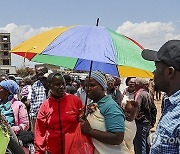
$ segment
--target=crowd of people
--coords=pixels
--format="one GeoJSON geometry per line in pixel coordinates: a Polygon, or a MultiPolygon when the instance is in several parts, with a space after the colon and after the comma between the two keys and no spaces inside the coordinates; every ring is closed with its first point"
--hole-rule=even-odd
{"type": "MultiPolygon", "coordinates": [[[[8,123],[11,125],[17,136],[19,136],[20,131],[30,131],[34,133],[34,145],[36,153],[43,153],[44,151],[48,151],[52,153],[64,153],[65,133],[74,132],[78,124],[80,116],[79,110],[83,109],[85,104],[87,88],[89,83],[87,103],[88,107],[95,104],[97,111],[87,115],[87,120],[81,120],[81,128],[83,133],[92,138],[93,145],[95,146],[96,153],[108,153],[114,149],[114,153],[129,153],[133,146],[133,140],[138,132],[137,129],[136,117],[139,110],[141,114],[145,114],[147,111],[152,112],[149,108],[138,110],[138,104],[144,104],[144,102],[132,101],[135,97],[136,91],[136,85],[142,84],[142,89],[145,84],[146,80],[129,76],[126,80],[127,87],[122,93],[119,89],[120,83],[119,84],[114,76],[106,75],[103,72],[97,71],[92,72],[91,78],[82,78],[78,81],[74,81],[70,75],[63,75],[60,73],[53,73],[45,67],[38,67],[34,78],[32,79],[28,77],[19,82],[19,86],[12,78],[10,79],[3,77],[0,86],[3,91],[0,96],[1,100],[1,106],[0,104],[1,111],[7,118],[8,123]],[[99,119],[96,120],[97,114],[99,119]]],[[[147,121],[149,128],[156,122],[154,118],[154,122],[151,126],[151,120],[147,121]]],[[[149,101],[145,102],[153,105],[153,99],[149,101]]],[[[146,136],[148,137],[148,130],[147,128],[146,136]]],[[[143,89],[149,94],[147,89],[143,89]]],[[[137,143],[139,143],[140,139],[139,137],[137,143]]],[[[153,115],[156,116],[156,111],[153,115]]]]}
{"type": "MultiPolygon", "coordinates": [[[[90,77],[82,78],[75,80],[69,75],[63,75],[58,72],[53,72],[45,67],[38,67],[34,76],[25,78],[17,84],[15,80],[5,75],[0,75],[0,111],[5,117],[10,126],[17,136],[22,139],[21,132],[31,132],[34,136],[33,146],[35,154],[51,153],[54,154],[67,154],[68,148],[72,148],[67,141],[67,134],[74,134],[80,126],[80,132],[88,139],[90,139],[89,145],[93,150],[93,154],[129,154],[132,149],[134,149],[135,154],[164,153],[179,153],[179,142],[173,143],[168,142],[168,138],[179,138],[179,123],[180,117],[179,113],[180,73],[180,41],[176,40],[168,41],[157,53],[150,50],[144,50],[142,53],[143,58],[155,61],[156,67],[154,79],[146,80],[148,79],[133,77],[127,77],[126,82],[126,88],[122,91],[120,91],[121,82],[119,78],[108,75],[100,71],[93,71],[90,77]],[[154,100],[160,100],[161,98],[158,93],[162,91],[166,93],[163,99],[163,105],[162,117],[158,124],[153,143],[150,142],[148,137],[151,129],[155,126],[157,111],[154,100]],[[157,98],[154,91],[157,90],[157,98]]],[[[25,153],[29,153],[27,145],[23,145],[25,153]]],[[[74,150],[79,150],[80,147],[73,145],[74,150]]],[[[77,142],[74,138],[73,142],[77,142]]]]}

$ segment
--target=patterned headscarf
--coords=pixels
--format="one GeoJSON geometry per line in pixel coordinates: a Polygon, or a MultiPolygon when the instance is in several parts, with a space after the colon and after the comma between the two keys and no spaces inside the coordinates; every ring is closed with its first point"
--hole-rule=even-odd
{"type": "Polygon", "coordinates": [[[107,88],[107,82],[105,74],[104,74],[100,71],[93,71],[91,75],[91,78],[95,79],[102,87],[104,90],[105,92],[107,88]]]}
{"type": "Polygon", "coordinates": [[[10,95],[8,97],[8,101],[11,101],[16,93],[17,95],[18,93],[19,87],[17,83],[15,81],[11,80],[4,80],[0,82],[0,86],[10,92],[10,95]]]}
{"type": "Polygon", "coordinates": [[[107,77],[107,82],[110,83],[115,83],[115,78],[114,80],[113,76],[109,75],[107,77]]]}

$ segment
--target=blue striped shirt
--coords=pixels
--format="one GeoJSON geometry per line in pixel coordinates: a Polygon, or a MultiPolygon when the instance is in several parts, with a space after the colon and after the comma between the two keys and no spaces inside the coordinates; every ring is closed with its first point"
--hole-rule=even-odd
{"type": "Polygon", "coordinates": [[[166,97],[164,100],[164,107],[163,112],[158,124],[156,132],[153,139],[153,143],[151,147],[150,154],[180,154],[180,90],[178,91],[169,97],[166,97]]]}

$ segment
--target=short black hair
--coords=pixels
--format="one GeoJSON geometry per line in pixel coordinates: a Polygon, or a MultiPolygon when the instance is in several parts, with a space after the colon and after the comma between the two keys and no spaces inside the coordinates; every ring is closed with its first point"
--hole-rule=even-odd
{"type": "Polygon", "coordinates": [[[125,82],[127,87],[128,86],[128,82],[132,79],[130,78],[137,78],[135,77],[127,77],[125,82]]]}
{"type": "Polygon", "coordinates": [[[30,77],[25,77],[23,81],[24,81],[26,85],[31,85],[32,83],[32,81],[30,77]]]}
{"type": "Polygon", "coordinates": [[[70,83],[72,80],[71,76],[69,75],[65,75],[63,76],[66,82],[66,83],[70,83]]]}
{"type": "Polygon", "coordinates": [[[62,77],[64,79],[63,75],[59,72],[55,72],[50,74],[49,75],[47,79],[47,80],[49,84],[52,84],[53,80],[54,77],[57,76],[62,77]]]}

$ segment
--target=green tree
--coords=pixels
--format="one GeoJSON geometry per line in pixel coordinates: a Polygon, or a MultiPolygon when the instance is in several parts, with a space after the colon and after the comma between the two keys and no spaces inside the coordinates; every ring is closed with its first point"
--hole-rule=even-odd
{"type": "Polygon", "coordinates": [[[24,77],[35,74],[35,72],[33,68],[28,68],[30,67],[22,68],[24,67],[17,69],[16,73],[19,75],[17,76],[24,77]]]}

